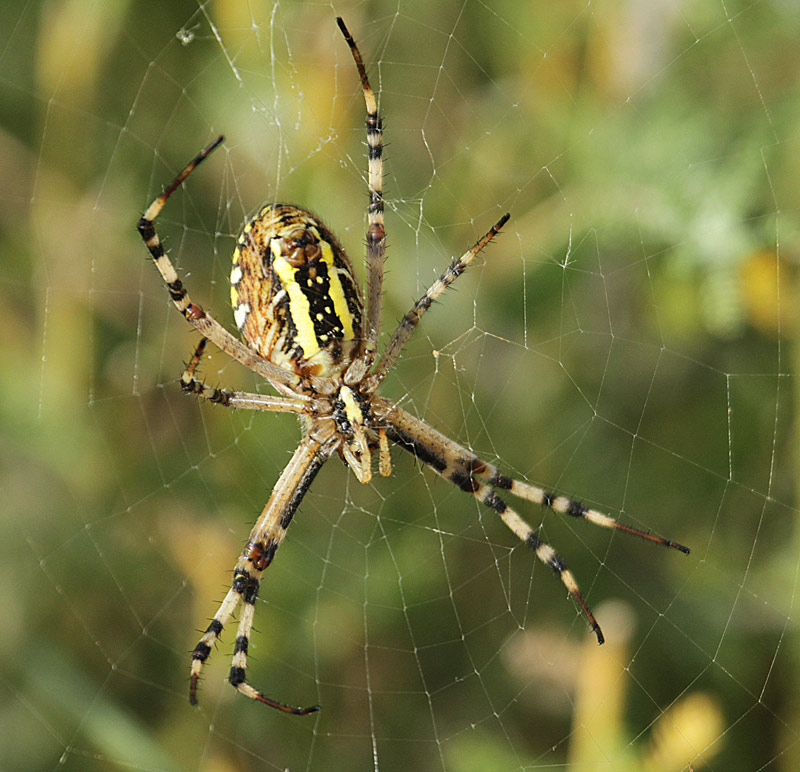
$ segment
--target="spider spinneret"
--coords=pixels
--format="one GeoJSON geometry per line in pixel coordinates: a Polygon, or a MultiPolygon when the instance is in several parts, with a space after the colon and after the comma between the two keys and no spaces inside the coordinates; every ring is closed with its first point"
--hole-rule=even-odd
{"type": "Polygon", "coordinates": [[[244,695],[284,712],[303,715],[319,710],[318,704],[300,709],[277,701],[251,686],[246,679],[247,656],[262,573],[269,567],[304,496],[322,465],[336,452],[363,484],[372,479],[372,454],[377,452],[380,475],[391,475],[389,440],[487,507],[556,574],[580,608],[600,644],[605,638],[564,561],[499,494],[498,490],[540,505],[552,511],[638,536],[643,539],[688,553],[683,545],[631,527],[575,501],[501,474],[500,470],[376,392],[424,314],[510,219],[507,213],[466,252],[454,260],[400,321],[380,357],[376,356],[381,317],[385,233],[382,188],[382,122],[360,53],[341,17],[336,21],[349,47],[360,78],[366,109],[369,202],[366,257],[367,279],[366,306],[350,260],[332,232],[307,209],[284,203],[268,203],[245,227],[233,252],[230,295],[235,322],[245,342],[238,340],[200,306],[191,301],[157,235],[154,222],[171,194],[223,140],[220,136],[192,160],[148,207],[137,227],[177,309],[202,336],[180,379],[183,390],[226,407],[298,414],[303,424],[303,437],[260,514],[235,565],[230,589],[192,653],[190,701],[196,705],[198,681],[204,664],[233,613],[242,606],[228,682],[244,695]],[[281,397],[212,388],[194,377],[208,341],[273,385],[281,397]]]}

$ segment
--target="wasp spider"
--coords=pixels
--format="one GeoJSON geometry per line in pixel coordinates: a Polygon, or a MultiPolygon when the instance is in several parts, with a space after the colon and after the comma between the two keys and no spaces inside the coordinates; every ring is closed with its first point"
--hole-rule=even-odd
{"type": "Polygon", "coordinates": [[[349,47],[361,81],[366,108],[369,202],[366,247],[366,307],[351,262],[336,237],[314,214],[300,207],[281,203],[267,203],[245,227],[232,256],[231,297],[234,319],[245,343],[240,342],[200,306],[191,301],[155,231],[154,222],[171,194],[223,140],[220,136],[191,161],[149,207],[137,226],[177,310],[203,335],[181,378],[183,390],[226,407],[298,414],[303,424],[303,437],[256,522],[234,569],[231,587],[192,654],[190,700],[194,705],[202,667],[232,614],[242,604],[229,679],[231,685],[246,696],[280,710],[303,716],[320,707],[295,708],[270,698],[246,682],[246,661],[256,601],[263,573],[271,563],[304,496],[322,465],[336,452],[362,484],[371,481],[373,453],[381,476],[391,474],[389,445],[391,441],[486,506],[559,577],[602,644],[603,634],[564,561],[497,492],[502,491],[557,512],[689,553],[684,545],[626,526],[575,501],[503,475],[498,469],[376,392],[423,315],[490,242],[510,217],[506,214],[466,252],[453,261],[401,320],[382,354],[378,355],[385,250],[384,203],[382,192],[382,121],[360,52],[341,18],[336,21],[349,47]],[[194,376],[208,341],[273,385],[282,396],[273,396],[208,387],[194,376]]]}

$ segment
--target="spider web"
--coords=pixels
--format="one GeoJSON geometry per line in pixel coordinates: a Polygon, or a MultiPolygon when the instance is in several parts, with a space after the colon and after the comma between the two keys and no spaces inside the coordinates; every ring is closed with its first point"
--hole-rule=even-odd
{"type": "MultiPolygon", "coordinates": [[[[0,41],[2,217],[2,459],[3,522],[0,755],[9,769],[281,770],[285,769],[580,770],[794,770],[800,766],[796,592],[798,571],[792,418],[797,259],[798,13],[789,2],[420,3],[377,4],[66,2],[3,6],[0,41]],[[361,47],[386,120],[387,268],[384,335],[444,266],[506,211],[513,216],[505,231],[424,321],[384,393],[507,472],[691,546],[690,557],[513,502],[571,567],[607,636],[599,648],[557,580],[486,510],[394,448],[394,476],[362,487],[336,459],[320,472],[261,588],[248,672],[251,682],[279,700],[324,706],[315,716],[294,719],[249,703],[225,684],[234,632],[229,628],[206,668],[197,711],[187,703],[189,651],[224,593],[236,555],[300,434],[292,417],[226,411],[182,396],[175,380],[197,339],[169,302],[134,228],[138,215],[182,164],[220,132],[227,141],[168,203],[158,227],[193,297],[225,321],[230,252],[244,221],[266,200],[292,200],[322,214],[358,264],[363,251],[366,201],[363,101],[350,55],[334,25],[342,14],[361,47]]],[[[211,385],[266,390],[251,374],[212,351],[201,371],[211,385]]]]}

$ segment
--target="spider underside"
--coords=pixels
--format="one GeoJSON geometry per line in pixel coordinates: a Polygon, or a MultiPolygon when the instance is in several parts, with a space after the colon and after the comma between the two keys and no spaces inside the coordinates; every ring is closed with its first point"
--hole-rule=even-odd
{"type": "Polygon", "coordinates": [[[447,269],[403,317],[380,357],[377,348],[380,326],[385,238],[382,187],[382,122],[360,53],[342,19],[336,21],[349,47],[361,81],[366,108],[369,204],[366,255],[367,285],[365,304],[349,258],[331,231],[308,210],[287,204],[268,204],[245,226],[232,257],[231,298],[235,322],[245,342],[238,340],[200,306],[191,301],[155,231],[154,222],[170,195],[223,140],[219,137],[192,160],[149,207],[137,227],[178,311],[203,335],[182,376],[183,390],[226,407],[298,414],[305,429],[300,444],[280,476],[235,565],[231,587],[191,655],[190,701],[196,705],[200,670],[232,614],[242,604],[229,679],[231,685],[250,698],[288,713],[303,715],[319,710],[319,705],[297,708],[271,699],[246,681],[247,653],[261,577],[282,542],[294,514],[322,465],[336,452],[363,484],[372,478],[372,455],[377,455],[380,475],[391,475],[389,442],[400,446],[445,479],[486,505],[559,576],[601,644],[604,636],[565,563],[497,492],[502,491],[559,512],[689,553],[688,547],[631,527],[569,499],[506,476],[490,464],[376,392],[425,312],[498,233],[510,216],[506,214],[464,254],[452,260],[447,269]],[[274,396],[212,388],[194,377],[208,341],[271,383],[282,396],[274,396]]]}

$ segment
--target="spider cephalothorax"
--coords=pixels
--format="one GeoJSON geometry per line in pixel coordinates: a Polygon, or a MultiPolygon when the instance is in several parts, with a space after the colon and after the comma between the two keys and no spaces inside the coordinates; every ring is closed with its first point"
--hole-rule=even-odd
{"type": "Polygon", "coordinates": [[[557,574],[584,614],[600,644],[603,635],[564,561],[497,492],[508,493],[559,513],[625,532],[688,553],[682,545],[623,524],[580,503],[504,475],[495,467],[376,392],[423,315],[501,229],[510,216],[504,215],[482,238],[451,264],[401,320],[381,354],[377,357],[385,247],[384,214],[382,191],[382,121],[359,51],[342,20],[336,19],[358,69],[366,106],[369,196],[366,261],[367,275],[366,307],[349,258],[331,231],[306,209],[287,204],[268,204],[246,225],[233,254],[231,300],[235,322],[247,344],[236,339],[189,296],[159,240],[153,223],[171,194],[223,140],[221,136],[194,158],[148,208],[137,226],[178,310],[203,336],[181,378],[183,390],[227,407],[297,414],[302,419],[303,436],[288,465],[283,470],[236,563],[230,589],[192,654],[190,699],[194,704],[202,667],[232,614],[242,605],[229,680],[242,694],[285,712],[307,715],[320,707],[295,708],[268,697],[247,683],[245,670],[256,601],[263,571],[270,565],[296,511],[320,468],[336,452],[364,484],[371,479],[374,454],[381,476],[391,474],[390,441],[495,512],[504,524],[557,574]],[[208,341],[272,384],[282,397],[220,389],[205,385],[194,376],[208,341]]]}

